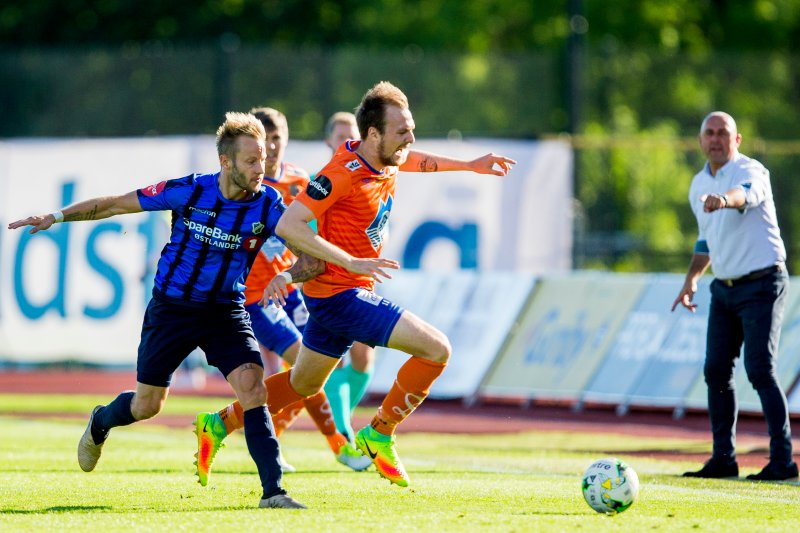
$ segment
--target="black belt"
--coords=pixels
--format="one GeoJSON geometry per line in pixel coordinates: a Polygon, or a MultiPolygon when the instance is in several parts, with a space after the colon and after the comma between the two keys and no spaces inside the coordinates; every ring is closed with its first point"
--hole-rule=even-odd
{"type": "Polygon", "coordinates": [[[780,264],[753,271],[741,277],[733,279],[717,279],[727,286],[730,287],[746,282],[753,281],[774,273],[782,271],[782,267],[780,264]]]}

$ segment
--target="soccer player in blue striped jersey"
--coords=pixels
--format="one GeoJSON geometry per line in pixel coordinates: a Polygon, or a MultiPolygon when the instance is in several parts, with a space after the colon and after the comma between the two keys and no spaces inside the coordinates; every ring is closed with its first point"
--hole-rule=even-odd
{"type": "MultiPolygon", "coordinates": [[[[266,154],[264,127],[253,115],[229,112],[217,132],[217,147],[221,170],[213,174],[197,174],[166,181],[122,195],[97,198],[77,203],[50,214],[32,216],[9,224],[9,230],[32,225],[31,233],[46,230],[55,223],[102,219],[117,215],[145,211],[168,210],[172,212],[172,233],[158,263],[152,298],[145,313],[138,353],[136,390],[123,392],[107,405],[95,406],[78,447],[78,462],[83,471],[92,471],[99,460],[102,448],[112,428],[151,418],[160,412],[167,397],[172,375],[186,356],[197,347],[203,348],[209,364],[217,367],[228,380],[244,410],[244,431],[248,450],[256,463],[263,490],[259,507],[306,508],[282,490],[278,443],[265,404],[266,393],[259,350],[244,305],[244,281],[263,242],[272,235],[285,206],[278,192],[262,184],[266,154]]],[[[298,253],[298,262],[292,269],[293,279],[312,277],[325,268],[322,261],[298,253]]]]}

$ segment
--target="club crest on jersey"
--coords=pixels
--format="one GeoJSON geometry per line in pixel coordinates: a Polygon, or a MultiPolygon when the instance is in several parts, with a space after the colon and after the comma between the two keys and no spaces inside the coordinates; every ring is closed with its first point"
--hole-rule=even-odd
{"type": "Polygon", "coordinates": [[[353,171],[355,171],[361,168],[362,166],[358,159],[354,159],[346,164],[345,166],[348,170],[353,171]]]}
{"type": "Polygon", "coordinates": [[[323,200],[328,197],[332,190],[332,184],[329,178],[321,174],[318,174],[313,181],[310,181],[306,189],[307,194],[314,200],[323,200]]]}
{"type": "Polygon", "coordinates": [[[385,201],[381,200],[377,215],[366,230],[366,233],[370,240],[372,247],[377,250],[388,236],[388,222],[393,202],[393,198],[390,194],[385,201]]]}
{"type": "Polygon", "coordinates": [[[164,189],[167,181],[163,181],[143,188],[139,191],[145,196],[154,197],[161,193],[164,189]]]}
{"type": "Polygon", "coordinates": [[[255,235],[259,234],[264,230],[265,226],[263,223],[259,222],[255,222],[253,223],[252,224],[252,230],[255,235]]]}

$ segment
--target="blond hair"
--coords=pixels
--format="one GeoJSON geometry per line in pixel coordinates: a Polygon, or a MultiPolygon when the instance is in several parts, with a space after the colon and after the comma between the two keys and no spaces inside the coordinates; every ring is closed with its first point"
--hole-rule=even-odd
{"type": "Polygon", "coordinates": [[[248,113],[234,112],[228,112],[225,116],[225,120],[218,128],[216,134],[216,143],[218,155],[227,155],[230,159],[235,159],[236,153],[236,140],[241,136],[248,136],[260,140],[265,140],[266,134],[263,124],[253,115],[248,113]]]}
{"type": "Polygon", "coordinates": [[[386,107],[392,105],[406,110],[409,107],[406,95],[398,88],[391,83],[386,81],[381,81],[370,89],[364,96],[356,111],[356,115],[359,132],[362,138],[366,139],[370,127],[375,127],[381,134],[385,133],[385,111],[386,107]]]}

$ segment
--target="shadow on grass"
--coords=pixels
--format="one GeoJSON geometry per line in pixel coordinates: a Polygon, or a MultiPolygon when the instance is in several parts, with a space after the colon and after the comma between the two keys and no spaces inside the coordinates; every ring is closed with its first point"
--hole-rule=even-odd
{"type": "Polygon", "coordinates": [[[75,506],[58,506],[41,509],[24,509],[0,508],[0,514],[32,514],[55,513],[64,513],[76,511],[110,511],[114,508],[110,506],[95,506],[89,505],[83,506],[77,505],[75,506]]]}

